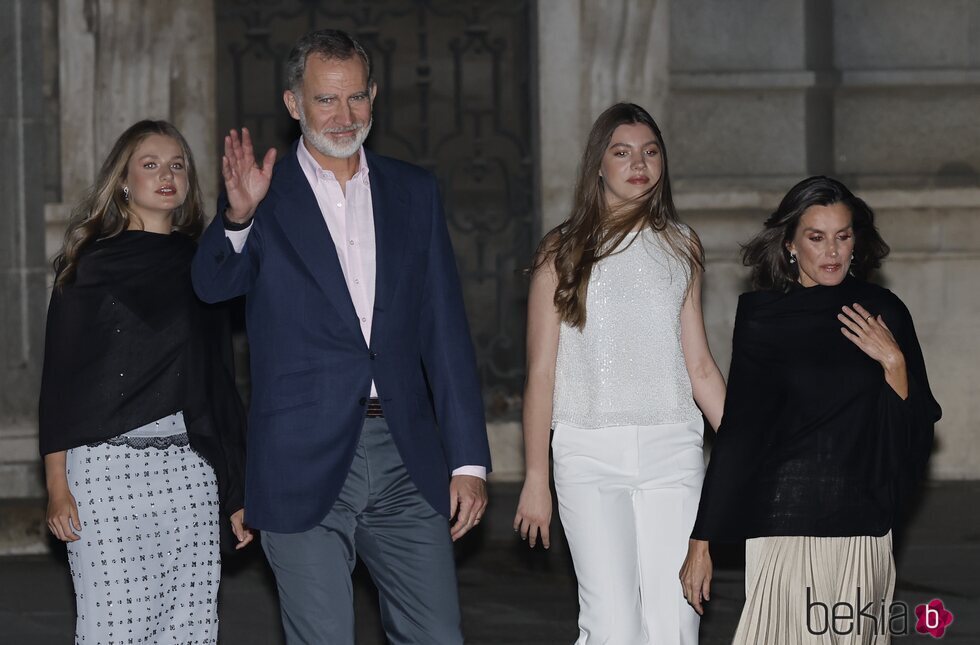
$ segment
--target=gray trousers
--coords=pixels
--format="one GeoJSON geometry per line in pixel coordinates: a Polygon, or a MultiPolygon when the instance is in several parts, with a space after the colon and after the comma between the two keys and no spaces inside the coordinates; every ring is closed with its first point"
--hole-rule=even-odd
{"type": "Polygon", "coordinates": [[[342,645],[354,643],[353,591],[351,577],[358,555],[366,565],[379,593],[382,622],[388,639],[393,645],[451,645],[463,643],[452,543],[447,519],[431,508],[412,483],[383,418],[366,419],[352,465],[340,495],[326,517],[315,527],[300,533],[262,532],[262,545],[276,577],[285,636],[288,644],[342,645]]]}

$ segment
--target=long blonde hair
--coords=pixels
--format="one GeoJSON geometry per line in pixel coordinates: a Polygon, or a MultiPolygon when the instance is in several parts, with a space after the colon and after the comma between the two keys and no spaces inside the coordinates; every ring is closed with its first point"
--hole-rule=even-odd
{"type": "Polygon", "coordinates": [[[558,281],[553,301],[563,322],[580,329],[585,326],[587,290],[592,270],[596,263],[614,253],[630,232],[639,228],[649,228],[658,233],[671,252],[688,265],[691,278],[703,270],[703,251],[697,235],[681,223],[673,203],[668,172],[667,153],[659,127],[649,113],[640,106],[630,103],[618,103],[605,110],[595,121],[589,136],[580,166],[571,215],[567,220],[549,232],[538,246],[534,270],[553,260],[558,281]],[[600,171],[602,159],[617,127],[625,124],[642,124],[648,126],[656,136],[662,158],[662,175],[656,186],[614,213],[607,207],[600,171]]]}
{"type": "Polygon", "coordinates": [[[204,223],[201,192],[190,147],[177,128],[166,121],[143,120],[132,125],[119,137],[102,165],[95,182],[72,211],[62,247],[53,262],[56,275],[55,288],[59,288],[73,281],[80,253],[94,240],[114,237],[129,227],[130,221],[139,223],[139,219],[128,203],[122,189],[131,156],[142,141],[154,134],[170,137],[181,147],[188,179],[188,191],[184,202],[173,211],[173,229],[195,239],[201,235],[204,223]]]}

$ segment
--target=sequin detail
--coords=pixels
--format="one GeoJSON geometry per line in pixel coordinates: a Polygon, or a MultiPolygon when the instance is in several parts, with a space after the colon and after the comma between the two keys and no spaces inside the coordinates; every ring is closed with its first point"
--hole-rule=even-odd
{"type": "Polygon", "coordinates": [[[689,273],[686,263],[676,257],[654,231],[646,228],[635,241],[631,235],[616,252],[593,267],[588,288],[586,326],[581,331],[562,322],[560,329],[553,408],[553,422],[588,428],[627,425],[657,425],[689,422],[701,416],[693,400],[691,386],[681,346],[680,312],[687,292],[689,273]]]}

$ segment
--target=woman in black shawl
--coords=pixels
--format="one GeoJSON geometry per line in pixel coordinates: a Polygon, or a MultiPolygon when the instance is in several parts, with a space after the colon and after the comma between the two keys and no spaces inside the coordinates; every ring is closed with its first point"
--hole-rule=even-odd
{"type": "Polygon", "coordinates": [[[744,248],[743,261],[751,268],[755,290],[739,297],[725,409],[707,473],[687,559],[680,573],[686,598],[700,612],[710,590],[711,563],[707,543],[746,541],[746,600],[734,643],[835,643],[846,634],[847,642],[888,642],[887,617],[896,579],[890,537],[913,483],[922,477],[941,410],[930,391],[924,363],[909,311],[894,293],[863,280],[889,251],[875,228],[871,209],[837,180],[812,176],[793,187],[756,237],[744,248]],[[843,601],[854,608],[851,621],[833,621],[826,610],[843,601]],[[857,613],[873,600],[874,619],[857,613]]]}
{"type": "Polygon", "coordinates": [[[253,534],[243,525],[243,415],[230,370],[230,347],[222,316],[198,302],[191,287],[190,265],[203,224],[198,183],[189,146],[171,123],[141,120],[120,136],[102,167],[94,187],[73,213],[62,250],[55,260],[56,278],[48,313],[39,415],[39,436],[49,498],[47,518],[51,532],[67,544],[76,597],[76,643],[140,642],[215,643],[217,635],[216,599],[219,574],[219,513],[228,518],[239,549],[250,542],[253,534]]]}

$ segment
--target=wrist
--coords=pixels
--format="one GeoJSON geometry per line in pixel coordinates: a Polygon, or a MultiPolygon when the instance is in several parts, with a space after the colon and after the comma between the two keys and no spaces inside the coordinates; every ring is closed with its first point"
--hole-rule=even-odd
{"type": "Polygon", "coordinates": [[[222,214],[222,216],[225,227],[234,230],[240,230],[248,226],[254,214],[254,211],[250,211],[243,213],[235,213],[229,205],[222,214]]]}
{"type": "Polygon", "coordinates": [[[902,373],[905,371],[906,367],[904,356],[900,353],[896,355],[887,357],[881,362],[885,371],[893,374],[902,373]]]}
{"type": "Polygon", "coordinates": [[[46,489],[49,495],[50,496],[65,492],[69,489],[67,479],[65,476],[59,477],[55,476],[46,478],[46,489]]]}
{"type": "Polygon", "coordinates": [[[700,540],[692,538],[689,541],[689,550],[700,553],[705,553],[709,551],[709,542],[705,540],[700,540]]]}
{"type": "Polygon", "coordinates": [[[525,485],[530,485],[535,486],[540,485],[549,486],[549,473],[547,469],[542,470],[527,470],[525,477],[525,485]]]}

